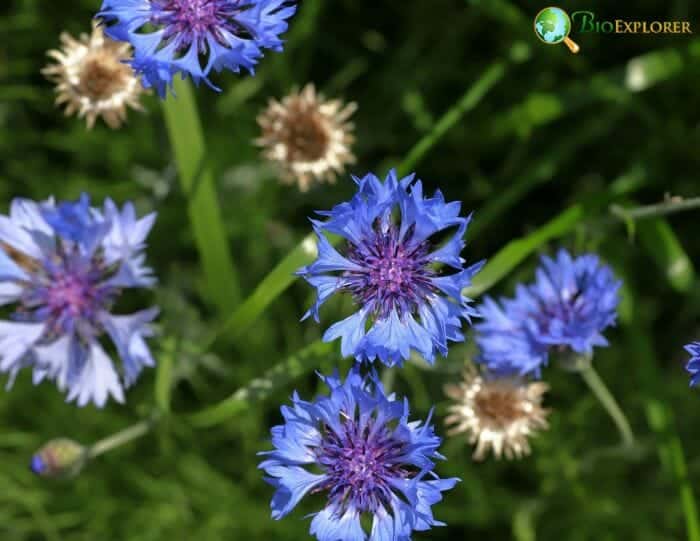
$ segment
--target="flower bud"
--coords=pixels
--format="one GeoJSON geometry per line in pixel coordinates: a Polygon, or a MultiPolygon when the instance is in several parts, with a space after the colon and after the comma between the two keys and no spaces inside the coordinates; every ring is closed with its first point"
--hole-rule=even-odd
{"type": "Polygon", "coordinates": [[[53,478],[68,478],[76,476],[82,469],[86,462],[87,458],[87,449],[75,441],[64,438],[58,438],[50,441],[39,450],[31,459],[30,469],[36,474],[42,477],[53,478]]]}

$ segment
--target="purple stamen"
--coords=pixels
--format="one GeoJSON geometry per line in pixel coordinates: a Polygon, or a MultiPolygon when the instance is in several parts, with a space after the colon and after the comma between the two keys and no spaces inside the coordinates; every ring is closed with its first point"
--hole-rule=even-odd
{"type": "Polygon", "coordinates": [[[364,268],[362,271],[349,271],[344,274],[346,286],[353,294],[357,302],[363,305],[371,305],[377,317],[385,317],[394,309],[400,313],[414,313],[421,302],[429,294],[435,290],[430,281],[435,275],[434,269],[430,269],[428,256],[431,251],[430,243],[426,241],[416,244],[411,242],[412,233],[410,230],[401,238],[398,226],[391,224],[383,232],[379,226],[375,226],[374,234],[360,247],[350,245],[347,256],[349,260],[364,268]]]}
{"type": "Polygon", "coordinates": [[[165,30],[163,40],[177,39],[179,50],[188,49],[192,43],[195,43],[200,53],[206,53],[206,36],[214,36],[221,45],[226,45],[222,31],[228,32],[242,38],[240,24],[235,21],[234,17],[247,7],[237,2],[218,0],[153,0],[154,15],[151,22],[157,26],[163,26],[165,30]]]}
{"type": "Polygon", "coordinates": [[[326,469],[328,480],[317,490],[328,490],[330,501],[342,507],[349,505],[362,512],[374,512],[381,506],[389,503],[391,493],[390,480],[407,476],[408,472],[404,471],[398,461],[404,452],[404,443],[395,438],[385,426],[377,427],[373,418],[363,426],[354,420],[350,419],[343,424],[343,434],[337,434],[327,426],[324,431],[325,437],[317,452],[318,463],[326,469]]]}

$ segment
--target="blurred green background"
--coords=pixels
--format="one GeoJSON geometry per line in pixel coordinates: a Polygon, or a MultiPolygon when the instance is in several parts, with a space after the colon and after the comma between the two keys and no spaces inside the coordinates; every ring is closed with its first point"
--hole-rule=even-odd
{"type": "MultiPolygon", "coordinates": [[[[516,463],[472,462],[470,447],[460,438],[445,441],[439,473],[464,479],[434,510],[450,526],[414,536],[418,539],[641,540],[700,539],[692,487],[700,477],[699,392],[688,389],[683,344],[700,337],[700,282],[692,261],[700,249],[696,215],[691,212],[627,223],[612,216],[610,205],[629,207],[662,201],[666,195],[691,197],[700,193],[697,175],[700,158],[700,38],[693,36],[572,34],[582,53],[540,43],[533,33],[532,18],[547,3],[449,0],[411,1],[303,0],[291,26],[285,53],[266,55],[255,78],[217,75],[221,95],[202,87],[196,94],[206,145],[206,159],[236,272],[215,275],[226,303],[209,303],[212,276],[204,276],[187,210],[191,195],[182,190],[161,104],[150,96],[145,114],[131,113],[126,127],[112,132],[101,123],[92,131],[53,107],[53,88],[39,73],[62,30],[76,35],[87,30],[100,1],[5,0],[0,8],[0,207],[4,214],[13,196],[73,198],[85,190],[96,199],[134,200],[141,212],[159,211],[147,256],[161,280],[156,292],[128,299],[124,311],[152,301],[162,307],[158,338],[152,341],[160,369],[147,371],[121,406],[76,409],[50,383],[35,387],[24,373],[11,391],[0,393],[0,540],[296,540],[308,538],[307,504],[280,523],[269,519],[270,488],[262,482],[255,453],[268,447],[269,427],[280,421],[279,408],[295,387],[309,397],[318,389],[313,371],[294,363],[278,369],[272,396],[234,404],[209,423],[189,415],[215,404],[320,337],[322,326],[298,320],[313,298],[310,288],[298,282],[284,289],[299,252],[242,309],[240,303],[309,232],[307,215],[348,198],[354,187],[347,177],[304,194],[279,183],[252,143],[258,132],[255,117],[268,100],[312,80],[326,95],[358,102],[355,173],[381,172],[402,164],[416,170],[430,190],[437,188],[475,214],[466,260],[491,259],[515,239],[488,270],[490,294],[511,294],[516,281],[531,279],[538,253],[551,253],[558,246],[600,252],[626,282],[619,326],[608,333],[611,346],[598,352],[594,363],[629,417],[639,443],[633,450],[621,449],[615,427],[578,376],[551,368],[544,373],[550,385],[551,430],[535,439],[533,456],[516,463]],[[26,467],[33,452],[50,438],[66,435],[88,445],[147,416],[156,404],[165,412],[154,433],[97,459],[73,482],[51,482],[34,477],[26,467]],[[208,349],[212,331],[232,316],[234,320],[208,349]]],[[[470,343],[454,347],[430,372],[412,364],[397,373],[393,389],[410,396],[416,417],[437,403],[441,433],[445,401],[441,386],[454,378],[474,351],[470,343]]],[[[664,2],[566,2],[566,10],[593,9],[600,19],[690,20],[695,30],[700,9],[688,0],[664,2]]],[[[311,351],[312,364],[329,371],[337,362],[336,346],[311,351]]],[[[324,311],[324,326],[350,309],[336,301],[324,311]]],[[[201,203],[192,214],[209,214],[201,203]]]]}

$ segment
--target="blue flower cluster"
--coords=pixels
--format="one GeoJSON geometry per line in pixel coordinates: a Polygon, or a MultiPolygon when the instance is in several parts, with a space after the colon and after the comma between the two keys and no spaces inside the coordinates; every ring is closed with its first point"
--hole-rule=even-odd
{"type": "Polygon", "coordinates": [[[503,375],[540,375],[541,368],[547,364],[550,351],[571,352],[582,355],[590,355],[594,347],[608,344],[602,332],[615,323],[621,282],[616,280],[611,269],[601,264],[597,256],[588,254],[574,258],[562,249],[555,259],[544,257],[533,284],[517,286],[515,298],[498,301],[486,297],[481,309],[482,321],[475,326],[480,354],[479,361],[485,365],[491,373],[503,375]]]}
{"type": "Polygon", "coordinates": [[[68,400],[83,406],[91,402],[101,407],[111,397],[120,402],[124,400],[123,389],[134,383],[144,366],[153,366],[154,360],[145,341],[152,333],[150,323],[159,311],[153,308],[128,315],[115,315],[110,311],[125,289],[151,287],[155,282],[150,269],[144,263],[145,240],[154,223],[155,213],[137,220],[133,205],[129,204],[120,209],[108,198],[102,208],[91,207],[89,197],[84,194],[78,201],[57,203],[51,200],[39,203],[24,199],[14,199],[8,216],[0,216],[0,303],[15,306],[9,320],[0,321],[0,372],[9,373],[11,385],[18,371],[24,367],[32,368],[35,384],[45,379],[54,380],[60,388],[68,393],[68,400]],[[122,371],[118,373],[99,340],[104,334],[111,339],[122,362],[122,371]]]}
{"type": "Polygon", "coordinates": [[[343,383],[337,376],[321,377],[330,389],[329,395],[307,403],[294,394],[292,407],[281,408],[285,423],[272,429],[273,451],[262,453],[266,458],[260,466],[276,490],[271,506],[273,518],[280,519],[289,513],[306,494],[326,493],[325,504],[312,520],[311,532],[320,541],[409,541],[412,533],[443,524],[433,518],[431,507],[442,499],[441,493],[452,488],[458,479],[440,479],[434,471],[435,461],[442,458],[437,450],[441,441],[428,422],[409,421],[409,405],[392,395],[387,396],[374,371],[362,376],[361,365],[377,360],[388,366],[402,365],[414,351],[433,364],[436,354],[447,355],[448,343],[463,341],[462,324],[476,314],[463,292],[484,262],[465,267],[461,254],[470,217],[460,217],[460,203],[447,203],[439,191],[432,197],[424,197],[422,183],[409,176],[400,180],[392,170],[384,182],[371,174],[355,179],[358,191],[352,199],[318,215],[325,220],[311,219],[318,241],[318,258],[297,272],[316,289],[317,299],[305,315],[319,321],[319,308],[335,293],[349,293],[356,306],[356,313],[330,326],[324,335],[325,342],[341,338],[341,353],[358,361],[343,383]],[[339,236],[345,244],[338,250],[333,247],[327,235],[339,236]],[[363,526],[362,516],[366,516],[369,532],[363,526]]]}
{"type": "Polygon", "coordinates": [[[258,61],[263,55],[263,49],[281,51],[283,43],[279,36],[287,30],[287,21],[296,11],[296,4],[287,0],[105,0],[97,16],[107,24],[106,32],[113,40],[129,42],[135,48],[131,67],[142,76],[143,87],[154,88],[163,99],[176,74],[189,75],[196,84],[203,82],[218,91],[209,78],[212,71],[219,72],[225,69],[238,73],[242,68],[252,73],[258,61]]]}

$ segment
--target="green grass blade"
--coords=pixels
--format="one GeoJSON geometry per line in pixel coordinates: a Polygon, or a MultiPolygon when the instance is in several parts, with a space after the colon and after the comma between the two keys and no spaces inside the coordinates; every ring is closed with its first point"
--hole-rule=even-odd
{"type": "Polygon", "coordinates": [[[666,220],[662,218],[639,221],[636,225],[637,235],[641,244],[651,258],[655,261],[666,277],[672,287],[679,292],[686,292],[692,287],[695,277],[693,265],[673,230],[666,220]]]}
{"type": "Polygon", "coordinates": [[[214,176],[210,166],[207,162],[205,142],[193,91],[190,82],[176,78],[174,82],[176,98],[170,96],[163,102],[167,128],[177,166],[182,189],[188,201],[188,212],[197,248],[200,256],[206,282],[205,294],[208,301],[217,306],[222,312],[227,313],[233,309],[240,298],[239,284],[228,245],[217,196],[214,176]]]}
{"type": "Polygon", "coordinates": [[[255,404],[267,398],[270,394],[283,387],[295,379],[317,368],[324,361],[337,357],[335,344],[316,341],[286,359],[266,372],[262,377],[253,380],[245,386],[239,389],[228,398],[212,407],[208,408],[189,417],[189,421],[195,426],[204,428],[219,424],[226,421],[232,417],[246,411],[255,404]]]}
{"type": "MultiPolygon", "coordinates": [[[[216,340],[225,335],[227,339],[236,339],[244,334],[266,308],[272,302],[291,285],[296,278],[294,274],[301,266],[311,263],[317,255],[315,235],[309,235],[298,245],[264,278],[249,297],[235,309],[222,325],[216,329],[208,339],[204,341],[203,350],[208,349],[216,340]]],[[[333,239],[332,242],[336,243],[339,239],[333,239]]]]}
{"type": "Polygon", "coordinates": [[[584,205],[580,204],[570,208],[540,228],[523,238],[512,241],[499,251],[475,277],[473,285],[465,290],[466,295],[473,298],[484,293],[506,275],[522,261],[545,243],[555,238],[560,237],[572,231],[576,225],[583,219],[586,213],[584,205]]]}
{"type": "Polygon", "coordinates": [[[649,399],[645,408],[649,425],[654,431],[659,439],[659,453],[662,464],[666,470],[673,478],[678,488],[682,508],[686,523],[686,529],[689,541],[700,541],[700,522],[698,518],[697,506],[691,482],[688,476],[685,456],[681,441],[674,429],[673,424],[672,411],[663,403],[654,399],[649,399]]]}
{"type": "Polygon", "coordinates": [[[429,133],[425,136],[413,147],[397,170],[400,176],[410,173],[423,158],[442,138],[447,132],[459,122],[466,113],[475,107],[494,85],[503,79],[506,73],[506,62],[499,61],[492,64],[466,92],[458,102],[444,114],[429,133]]]}
{"type": "Polygon", "coordinates": [[[173,370],[175,362],[176,349],[175,344],[173,339],[165,338],[162,344],[162,352],[158,359],[156,370],[154,393],[155,393],[155,401],[158,408],[162,413],[170,413],[170,402],[173,383],[173,370]]]}

